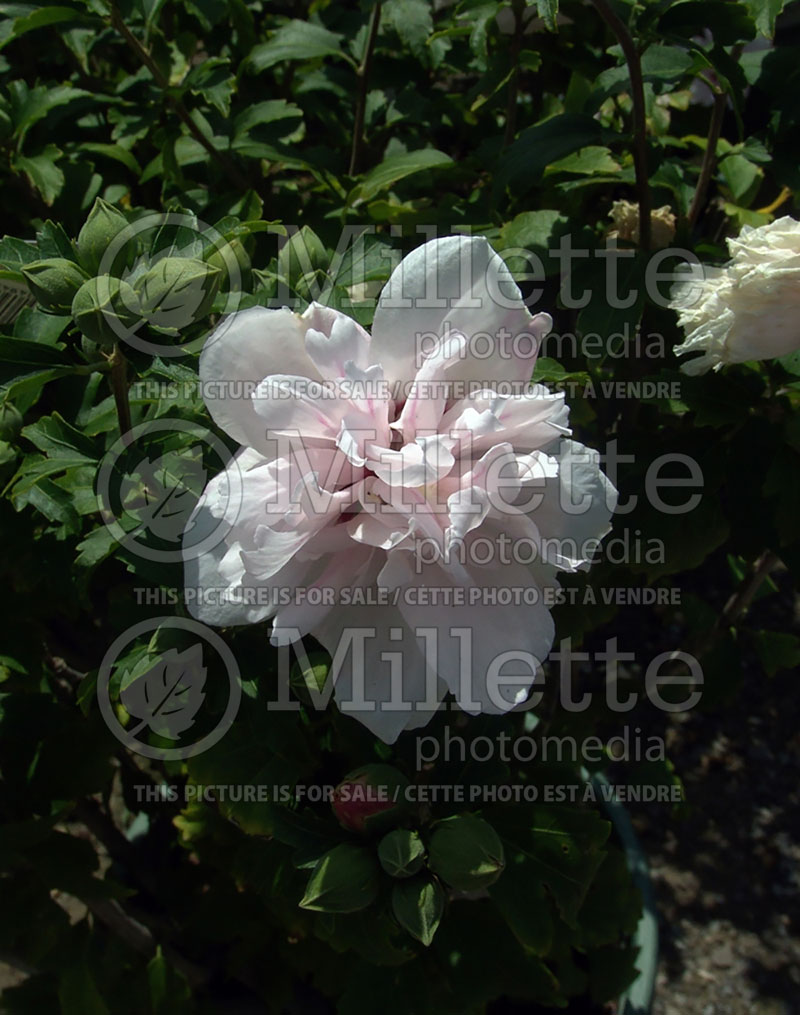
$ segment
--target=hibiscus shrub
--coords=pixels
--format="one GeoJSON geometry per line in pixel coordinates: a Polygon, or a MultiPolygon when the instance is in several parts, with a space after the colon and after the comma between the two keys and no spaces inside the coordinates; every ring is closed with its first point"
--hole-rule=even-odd
{"type": "Polygon", "coordinates": [[[17,968],[1,999],[7,1012],[121,1013],[203,1011],[480,1012],[522,1004],[590,1010],[618,998],[636,976],[642,896],[592,773],[666,791],[659,806],[664,823],[681,814],[680,776],[662,750],[669,708],[686,708],[688,660],[694,707],[723,709],[747,666],[768,676],[800,662],[800,639],[782,618],[800,567],[800,336],[794,316],[800,247],[792,7],[758,0],[658,3],[386,0],[356,4],[74,2],[55,7],[12,4],[0,29],[1,204],[8,234],[0,243],[0,420],[6,623],[0,657],[0,958],[17,968]],[[498,698],[486,675],[501,652],[527,651],[544,664],[498,698]],[[478,541],[535,546],[534,558],[464,565],[442,553],[478,541]],[[343,635],[361,626],[379,633],[365,656],[335,660],[343,635]],[[427,671],[412,626],[439,632],[438,665],[427,671]],[[463,680],[453,626],[471,634],[472,664],[463,680]],[[397,683],[427,710],[405,714],[388,706],[397,683]],[[511,510],[498,513],[492,495],[511,487],[511,510]],[[750,621],[749,604],[771,596],[772,607],[750,621]],[[526,514],[519,498],[534,491],[542,502],[526,514]],[[653,674],[679,678],[675,690],[655,686],[653,674]],[[536,707],[514,709],[535,682],[536,707]],[[347,704],[362,679],[367,701],[347,704]],[[437,556],[419,561],[420,538],[437,556]],[[296,591],[331,590],[330,601],[296,591]]]}

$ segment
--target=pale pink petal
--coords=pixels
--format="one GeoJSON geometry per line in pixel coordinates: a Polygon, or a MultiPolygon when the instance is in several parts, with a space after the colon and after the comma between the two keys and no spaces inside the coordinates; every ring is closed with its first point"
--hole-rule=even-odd
{"type": "MultiPolygon", "coordinates": [[[[471,569],[471,584],[463,589],[467,603],[432,607],[418,604],[408,597],[400,597],[400,609],[409,627],[418,634],[421,630],[434,628],[437,633],[436,656],[428,658],[428,665],[434,665],[463,710],[471,714],[507,712],[526,698],[540,667],[550,652],[555,632],[552,617],[528,568],[517,564],[508,564],[501,567],[471,569]],[[521,604],[500,605],[496,599],[498,590],[517,589],[521,604]]],[[[446,588],[447,576],[442,569],[436,568],[440,576],[417,582],[446,588]]]]}
{"type": "Polygon", "coordinates": [[[387,378],[393,382],[412,381],[427,354],[452,331],[467,336],[467,352],[452,378],[466,381],[529,380],[542,339],[553,323],[547,314],[530,315],[507,266],[483,237],[452,236],[427,242],[408,254],[395,269],[380,296],[373,323],[371,360],[382,363],[387,378]]]}
{"type": "Polygon", "coordinates": [[[340,421],[348,407],[348,403],[336,395],[335,389],[317,381],[311,381],[306,378],[281,374],[273,374],[261,381],[253,395],[253,406],[267,435],[299,435],[303,438],[312,438],[334,441],[340,429],[340,421]]]}
{"type": "Polygon", "coordinates": [[[321,380],[319,373],[306,352],[304,341],[307,324],[287,308],[277,310],[255,307],[231,315],[223,320],[209,337],[200,355],[199,370],[204,400],[214,421],[239,443],[270,453],[272,448],[265,436],[265,427],[255,412],[251,396],[257,385],[270,374],[289,373],[321,380]]]}
{"type": "Polygon", "coordinates": [[[368,367],[370,338],[367,332],[351,318],[337,310],[312,303],[301,317],[309,325],[305,337],[306,350],[322,376],[328,379],[333,380],[346,376],[347,363],[351,363],[362,369],[368,367]]]}

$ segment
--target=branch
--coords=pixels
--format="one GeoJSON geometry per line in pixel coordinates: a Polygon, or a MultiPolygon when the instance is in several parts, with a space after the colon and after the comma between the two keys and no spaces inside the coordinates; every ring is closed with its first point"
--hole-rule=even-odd
{"type": "Polygon", "coordinates": [[[524,3],[519,0],[514,0],[513,7],[515,22],[511,45],[512,74],[508,87],[505,130],[504,135],[504,147],[510,146],[516,132],[517,110],[519,86],[519,59],[522,46],[522,40],[524,29],[524,3]]]}
{"type": "Polygon", "coordinates": [[[71,691],[76,689],[85,678],[86,674],[79,671],[70,666],[63,658],[52,654],[45,645],[45,651],[44,660],[56,676],[65,678],[65,684],[71,691]]]}
{"type": "Polygon", "coordinates": [[[592,0],[592,2],[619,42],[627,63],[631,80],[631,95],[633,107],[633,153],[639,205],[639,235],[641,248],[646,251],[650,249],[651,225],[651,198],[647,162],[646,119],[644,93],[644,86],[639,53],[627,27],[613,10],[607,0],[592,0]]]}
{"type": "Polygon", "coordinates": [[[780,560],[772,551],[766,550],[759,557],[754,564],[750,575],[744,581],[737,592],[732,596],[726,604],[719,619],[719,626],[731,626],[749,607],[758,590],[763,582],[780,564],[780,560]]]}
{"type": "Polygon", "coordinates": [[[138,870],[136,849],[92,798],[86,798],[76,802],[73,811],[75,819],[85,826],[98,842],[102,844],[109,856],[126,867],[144,875],[142,879],[143,886],[155,896],[157,892],[157,885],[148,872],[138,870]]]}
{"type": "MultiPolygon", "coordinates": [[[[151,928],[141,921],[151,918],[141,913],[141,919],[137,919],[124,910],[116,899],[110,899],[89,897],[81,899],[90,911],[133,949],[147,956],[153,956],[159,943],[164,954],[177,970],[181,972],[194,989],[208,983],[211,974],[208,969],[198,966],[179,952],[166,940],[157,941],[151,928]]],[[[119,830],[110,818],[101,809],[94,800],[90,798],[78,801],[74,808],[73,815],[106,850],[110,858],[126,867],[136,878],[149,895],[155,900],[159,899],[158,881],[151,871],[144,869],[134,846],[119,830]]]]}
{"type": "Polygon", "coordinates": [[[355,176],[359,170],[363,146],[363,138],[365,114],[370,70],[379,28],[381,11],[381,4],[380,0],[375,5],[372,12],[367,41],[363,60],[357,71],[359,86],[355,116],[349,172],[349,176],[355,176]]]}
{"type": "Polygon", "coordinates": [[[745,577],[738,590],[731,596],[711,629],[700,644],[696,648],[694,653],[699,659],[711,648],[717,637],[723,630],[732,626],[747,610],[763,582],[782,562],[772,551],[765,550],[754,563],[749,575],[745,577]]]}
{"type": "Polygon", "coordinates": [[[115,403],[121,436],[125,439],[132,426],[130,407],[128,395],[127,368],[127,361],[118,343],[116,344],[110,359],[111,370],[110,375],[110,381],[115,403]]]}
{"type": "Polygon", "coordinates": [[[39,974],[40,970],[32,966],[22,958],[13,953],[0,948],[0,963],[3,963],[28,976],[34,976],[39,974]]]}
{"type": "Polygon", "coordinates": [[[157,64],[150,53],[139,41],[125,23],[115,3],[111,2],[111,24],[118,31],[137,58],[150,72],[156,83],[162,90],[166,98],[191,134],[219,166],[224,175],[230,178],[239,190],[246,191],[250,188],[248,182],[236,166],[223,152],[219,151],[205,135],[194,120],[182,101],[171,89],[170,83],[157,64]]]}
{"type": "Polygon", "coordinates": [[[722,128],[727,101],[727,97],[724,92],[707,82],[714,91],[714,101],[707,141],[700,172],[690,208],[687,215],[687,222],[690,229],[695,225],[705,201],[706,195],[716,163],[716,149],[722,128]]]}
{"type": "MultiPolygon", "coordinates": [[[[148,957],[155,955],[158,945],[150,929],[136,920],[125,911],[117,900],[97,898],[82,900],[94,916],[134,950],[148,957]]],[[[159,944],[163,954],[174,968],[183,975],[192,990],[205,986],[211,977],[210,970],[187,959],[166,942],[159,944]]]]}

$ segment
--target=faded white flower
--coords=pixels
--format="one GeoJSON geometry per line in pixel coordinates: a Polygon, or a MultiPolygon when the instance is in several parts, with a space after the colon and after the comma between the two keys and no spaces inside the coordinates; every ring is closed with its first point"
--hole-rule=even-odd
{"type": "MultiPolygon", "coordinates": [[[[625,200],[614,201],[609,215],[615,227],[607,234],[609,239],[620,239],[635,243],[639,243],[639,205],[625,200]]],[[[675,236],[676,218],[668,204],[651,211],[651,244],[654,249],[661,249],[669,246],[675,236]]]]}
{"type": "Polygon", "coordinates": [[[448,690],[466,712],[503,713],[523,701],[553,643],[554,626],[542,589],[555,586],[555,570],[573,571],[587,567],[616,503],[616,492],[600,470],[598,454],[570,440],[565,396],[529,382],[541,340],[552,324],[548,314],[530,315],[506,265],[484,239],[453,236],[417,247],[395,270],[378,301],[371,335],[339,311],[312,304],[304,314],[256,308],[231,315],[209,339],[200,358],[200,374],[210,415],[243,447],[233,464],[209,483],[186,530],[225,528],[225,537],[211,554],[185,561],[193,615],[212,625],[248,624],[271,619],[273,644],[290,644],[310,633],[330,651],[336,702],[387,742],[429,720],[448,690]],[[232,472],[242,473],[241,507],[234,511],[225,492],[232,472]]]}
{"type": "Polygon", "coordinates": [[[800,349],[800,222],[786,215],[769,224],[757,227],[744,226],[738,238],[727,241],[732,260],[723,267],[704,267],[673,287],[670,306],[679,313],[678,323],[686,332],[686,341],[674,349],[676,354],[699,352],[704,354],[685,363],[681,370],[694,376],[728,364],[779,357],[800,349]]]}

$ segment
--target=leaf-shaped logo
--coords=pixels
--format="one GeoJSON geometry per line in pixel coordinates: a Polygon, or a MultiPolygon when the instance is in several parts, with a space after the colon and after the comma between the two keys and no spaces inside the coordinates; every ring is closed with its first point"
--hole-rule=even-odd
{"type": "Polygon", "coordinates": [[[180,542],[191,513],[206,482],[207,474],[202,462],[202,448],[196,447],[170,452],[153,460],[146,458],[139,463],[135,470],[124,478],[120,486],[120,499],[126,514],[137,519],[139,525],[129,535],[136,539],[144,530],[163,541],[180,542]]]}
{"type": "Polygon", "coordinates": [[[207,671],[203,664],[202,643],[198,643],[180,653],[177,649],[168,649],[152,668],[123,688],[120,695],[121,702],[128,713],[142,722],[127,732],[134,738],[145,726],[161,737],[177,741],[181,734],[193,725],[195,717],[205,698],[204,687],[207,671]]]}

